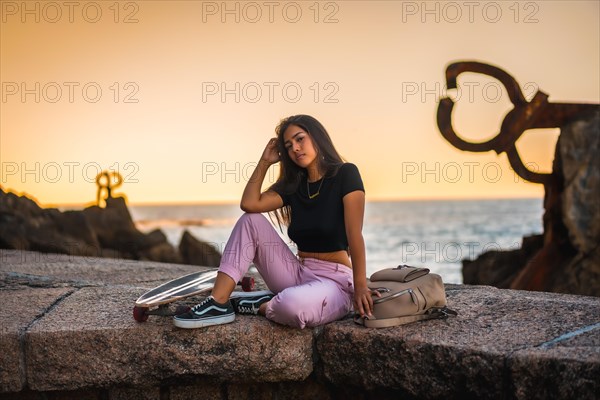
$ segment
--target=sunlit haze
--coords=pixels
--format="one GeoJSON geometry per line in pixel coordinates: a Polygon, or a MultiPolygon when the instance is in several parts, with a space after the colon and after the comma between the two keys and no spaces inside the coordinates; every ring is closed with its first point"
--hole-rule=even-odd
{"type": "MultiPolygon", "coordinates": [[[[469,140],[482,141],[495,135],[511,104],[501,84],[492,78],[470,73],[460,76],[460,90],[447,91],[444,72],[449,62],[475,60],[499,66],[516,78],[528,100],[539,88],[555,102],[600,102],[600,2],[595,1],[545,1],[449,2],[369,1],[298,2],[112,1],[81,2],[1,1],[0,56],[0,153],[2,189],[33,195],[42,205],[91,203],[96,197],[95,175],[102,170],[120,171],[125,181],[115,192],[125,194],[131,204],[239,201],[244,186],[280,118],[295,114],[311,114],[325,125],[343,157],[360,167],[368,200],[412,199],[543,197],[543,186],[522,181],[511,169],[505,155],[462,152],[440,136],[435,119],[439,99],[448,95],[457,100],[453,117],[456,131],[469,140]]],[[[543,172],[549,172],[558,135],[556,130],[530,130],[516,143],[523,159],[543,172]]],[[[274,182],[278,172],[274,166],[264,186],[274,182]]]]}

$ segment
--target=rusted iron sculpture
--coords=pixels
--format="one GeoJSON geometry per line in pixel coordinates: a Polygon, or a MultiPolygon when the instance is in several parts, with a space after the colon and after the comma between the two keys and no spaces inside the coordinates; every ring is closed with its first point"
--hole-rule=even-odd
{"type": "MultiPolygon", "coordinates": [[[[526,251],[534,251],[533,256],[526,256],[527,252],[520,252],[511,259],[518,264],[523,256],[528,258],[523,265],[517,265],[516,273],[509,272],[501,276],[502,280],[491,282],[478,282],[516,289],[552,291],[556,277],[565,277],[561,274],[577,262],[574,257],[580,257],[577,248],[570,242],[568,229],[563,222],[562,192],[564,187],[564,177],[562,172],[560,152],[555,152],[552,174],[538,173],[527,168],[522,161],[516,147],[516,142],[528,129],[539,128],[563,128],[573,121],[584,120],[600,109],[600,104],[549,103],[547,93],[537,91],[530,102],[526,100],[516,80],[502,69],[487,64],[471,61],[451,63],[446,70],[447,89],[457,89],[457,77],[464,72],[480,73],[497,79],[503,84],[514,107],[506,115],[496,136],[485,142],[473,143],[460,138],[452,128],[451,115],[454,104],[450,98],[441,98],[437,112],[437,123],[442,136],[458,149],[473,152],[484,152],[492,150],[499,154],[505,152],[514,171],[525,180],[544,185],[544,214],[543,219],[544,229],[542,246],[538,250],[532,249],[526,251]]],[[[511,265],[511,272],[516,265],[511,265]]],[[[498,258],[498,263],[504,262],[498,258]]]]}
{"type": "Polygon", "coordinates": [[[471,72],[483,74],[497,79],[503,84],[514,107],[505,117],[501,125],[500,132],[493,138],[485,142],[477,143],[468,142],[458,136],[452,126],[451,115],[454,103],[450,98],[444,98],[440,100],[437,115],[438,127],[443,137],[460,150],[475,152],[485,152],[493,150],[498,154],[505,152],[514,171],[522,178],[531,182],[545,184],[549,182],[551,174],[539,173],[528,169],[522,161],[516,147],[515,143],[526,130],[536,128],[547,128],[560,127],[581,113],[599,109],[600,105],[594,104],[554,103],[548,102],[548,95],[541,91],[537,91],[531,101],[526,100],[516,80],[504,70],[488,64],[471,61],[463,61],[450,64],[446,70],[447,89],[457,89],[457,76],[464,72],[471,72]]]}
{"type": "Polygon", "coordinates": [[[118,187],[122,184],[123,180],[122,176],[118,172],[112,171],[103,171],[97,175],[96,179],[96,183],[98,187],[97,196],[97,205],[102,208],[102,203],[106,204],[106,200],[112,197],[112,190],[118,187]],[[107,194],[104,198],[102,195],[104,192],[107,194]]]}

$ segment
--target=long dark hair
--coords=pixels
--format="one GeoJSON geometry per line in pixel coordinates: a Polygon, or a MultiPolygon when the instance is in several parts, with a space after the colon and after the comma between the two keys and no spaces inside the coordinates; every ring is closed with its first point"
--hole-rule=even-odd
{"type": "MultiPolygon", "coordinates": [[[[326,129],[318,120],[311,116],[307,115],[294,115],[281,120],[275,130],[277,137],[277,144],[280,157],[280,171],[278,179],[270,188],[278,188],[282,193],[290,194],[295,192],[303,178],[308,176],[305,169],[297,165],[290,157],[284,143],[284,133],[289,126],[292,125],[300,127],[310,135],[317,154],[317,159],[319,171],[323,174],[323,178],[334,176],[344,161],[335,148],[331,139],[326,129]]],[[[284,225],[289,225],[291,218],[291,207],[285,206],[271,213],[275,218],[279,226],[284,225]]]]}

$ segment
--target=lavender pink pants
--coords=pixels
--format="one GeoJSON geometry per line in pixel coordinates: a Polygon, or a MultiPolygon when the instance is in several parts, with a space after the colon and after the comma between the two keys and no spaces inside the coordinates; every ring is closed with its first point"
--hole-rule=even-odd
{"type": "Polygon", "coordinates": [[[277,295],[268,304],[265,317],[277,323],[300,328],[318,326],[342,318],[352,309],[353,279],[351,269],[344,265],[310,258],[300,259],[295,256],[270,223],[262,214],[246,213],[238,220],[224,249],[219,270],[238,282],[248,270],[250,263],[254,263],[269,289],[277,295]]]}

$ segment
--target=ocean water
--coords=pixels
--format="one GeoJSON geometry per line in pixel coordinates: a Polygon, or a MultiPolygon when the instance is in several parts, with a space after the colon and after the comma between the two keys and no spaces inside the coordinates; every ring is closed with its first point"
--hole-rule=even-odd
{"type": "MultiPolygon", "coordinates": [[[[463,259],[473,259],[487,250],[507,250],[519,248],[523,236],[542,233],[543,204],[542,199],[503,199],[497,200],[406,201],[384,202],[370,202],[366,204],[363,232],[367,254],[367,276],[380,269],[405,264],[416,266],[427,266],[433,272],[440,274],[446,283],[462,283],[461,263],[463,259]]],[[[177,246],[183,232],[187,229],[197,238],[212,244],[222,251],[233,227],[242,212],[237,204],[222,204],[218,205],[170,205],[130,206],[130,211],[138,229],[146,232],[159,228],[165,233],[170,243],[177,246]]],[[[289,241],[286,235],[282,234],[283,240],[289,241]]],[[[290,241],[290,247],[295,252],[295,248],[290,241]]]]}

